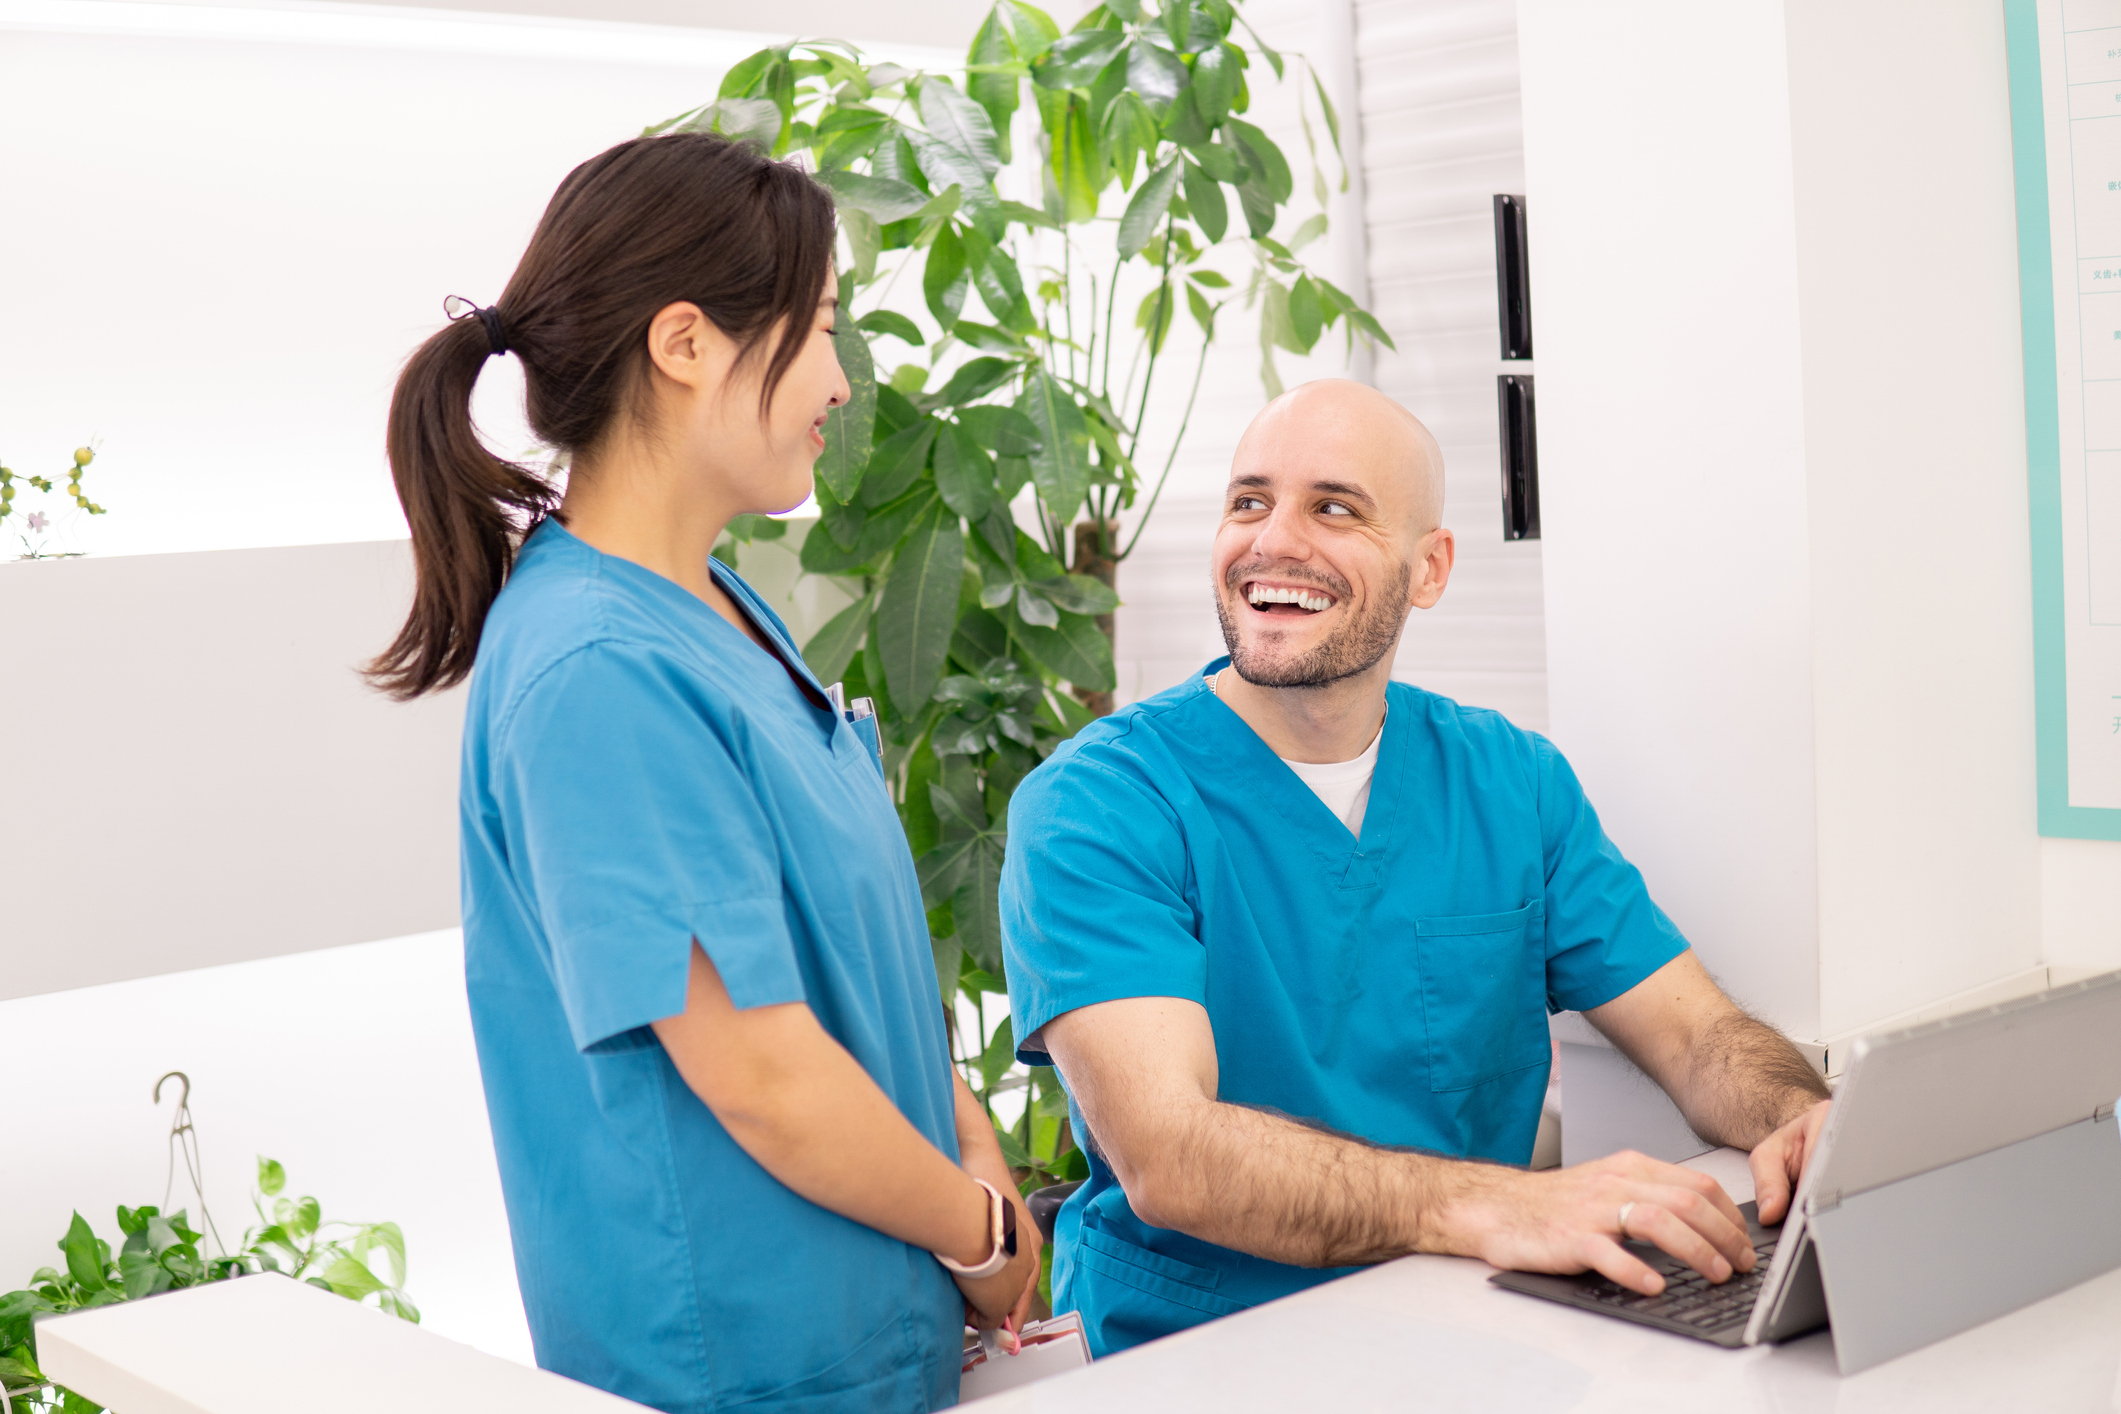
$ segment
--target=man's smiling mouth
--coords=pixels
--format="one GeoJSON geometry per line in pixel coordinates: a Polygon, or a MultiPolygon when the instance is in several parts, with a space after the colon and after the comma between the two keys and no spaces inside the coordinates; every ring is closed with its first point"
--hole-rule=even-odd
{"type": "Polygon", "coordinates": [[[1334,596],[1318,590],[1291,586],[1274,586],[1252,581],[1244,587],[1245,600],[1257,612],[1279,616],[1304,616],[1321,612],[1337,603],[1334,596]]]}

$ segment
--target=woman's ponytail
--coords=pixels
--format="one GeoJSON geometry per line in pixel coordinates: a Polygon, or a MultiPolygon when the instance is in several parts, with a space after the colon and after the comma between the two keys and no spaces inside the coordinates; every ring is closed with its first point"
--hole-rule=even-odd
{"type": "Polygon", "coordinates": [[[417,577],[413,607],[395,640],[365,671],[372,684],[401,701],[458,684],[470,673],[485,616],[506,578],[522,535],[557,504],[559,491],[526,469],[494,456],[477,438],[470,407],[472,392],[485,361],[496,350],[489,319],[458,317],[429,339],[413,354],[399,376],[388,416],[387,449],[396,489],[411,531],[417,577]]]}
{"type": "Polygon", "coordinates": [[[715,134],[689,133],[627,140],[574,169],[557,190],[496,308],[461,314],[417,349],[399,377],[389,415],[387,446],[394,482],[411,531],[417,579],[413,609],[396,639],[366,670],[370,683],[400,700],[456,685],[471,672],[485,618],[509,574],[524,536],[559,505],[560,491],[530,470],[496,457],[479,442],[470,413],[472,391],[487,357],[507,350],[523,362],[528,424],[544,444],[571,456],[591,447],[640,397],[648,327],[661,308],[691,301],[748,355],[781,331],[765,362],[762,408],[806,341],[833,259],[835,220],[831,194],[796,167],[715,134]]]}

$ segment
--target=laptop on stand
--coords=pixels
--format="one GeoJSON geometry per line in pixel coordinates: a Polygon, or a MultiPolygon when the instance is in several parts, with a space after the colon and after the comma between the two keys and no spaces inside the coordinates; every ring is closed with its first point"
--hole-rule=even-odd
{"type": "Polygon", "coordinates": [[[1782,1341],[1831,1324],[1841,1373],[1854,1373],[2121,1267],[2121,1131],[2113,1104],[2121,1092],[2121,971],[1983,1010],[1856,1041],[1824,1133],[1783,1225],[1763,1230],[1753,1203],[1742,1204],[1760,1261],[1753,1271],[1717,1285],[1644,1243],[1628,1246],[1667,1277],[1666,1291],[1650,1298],[1599,1277],[1503,1272],[1489,1278],[1495,1285],[1731,1347],[1782,1341]]]}

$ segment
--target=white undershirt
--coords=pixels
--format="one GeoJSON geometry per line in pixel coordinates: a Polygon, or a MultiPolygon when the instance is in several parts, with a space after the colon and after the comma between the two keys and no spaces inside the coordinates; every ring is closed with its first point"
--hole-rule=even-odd
{"type": "Polygon", "coordinates": [[[1382,738],[1382,728],[1360,755],[1348,761],[1333,763],[1308,763],[1279,758],[1301,780],[1314,791],[1327,808],[1345,824],[1351,834],[1359,840],[1382,738]]]}
{"type": "MultiPolygon", "coordinates": [[[[1359,841],[1382,736],[1382,720],[1379,729],[1363,752],[1350,760],[1334,763],[1307,763],[1276,757],[1306,784],[1359,841]]],[[[1209,691],[1217,693],[1219,672],[1204,675],[1209,691]]]]}

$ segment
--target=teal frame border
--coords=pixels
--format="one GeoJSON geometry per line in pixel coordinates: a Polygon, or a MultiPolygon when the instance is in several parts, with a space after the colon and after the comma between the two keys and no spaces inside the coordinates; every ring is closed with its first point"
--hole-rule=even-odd
{"type": "Polygon", "coordinates": [[[2121,809],[2071,806],[2068,793],[2068,707],[2062,550],[2060,454],[2049,193],[2036,0],[2004,0],[2015,178],[2024,355],[2033,614],[2039,835],[2121,841],[2121,809]]]}

